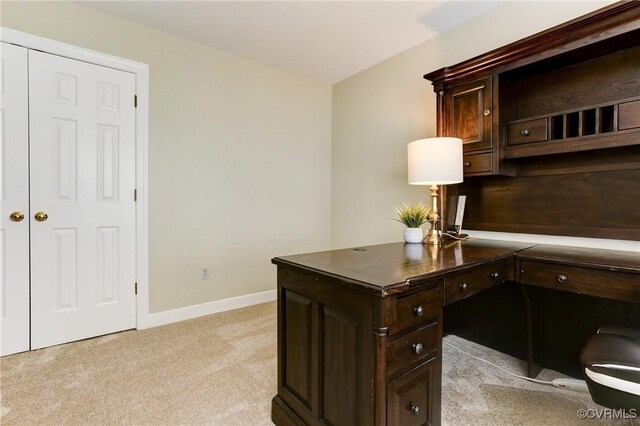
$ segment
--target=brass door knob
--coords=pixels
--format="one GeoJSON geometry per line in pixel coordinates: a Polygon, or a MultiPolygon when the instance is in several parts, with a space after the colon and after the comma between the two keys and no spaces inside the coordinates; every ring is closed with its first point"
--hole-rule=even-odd
{"type": "Polygon", "coordinates": [[[24,213],[17,211],[12,213],[11,212],[10,219],[15,222],[19,222],[23,220],[25,216],[24,213]]]}
{"type": "Polygon", "coordinates": [[[490,109],[486,109],[483,111],[483,115],[485,116],[489,116],[491,114],[491,110],[490,109]]]}
{"type": "Polygon", "coordinates": [[[43,222],[47,220],[48,218],[48,214],[44,212],[37,212],[34,216],[35,220],[39,222],[43,222]]]}

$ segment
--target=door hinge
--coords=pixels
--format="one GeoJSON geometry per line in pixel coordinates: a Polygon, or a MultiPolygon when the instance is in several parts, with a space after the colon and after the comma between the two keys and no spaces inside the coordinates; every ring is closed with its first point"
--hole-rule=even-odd
{"type": "Polygon", "coordinates": [[[134,197],[134,202],[137,202],[137,189],[134,189],[134,195],[133,199],[134,197]]]}
{"type": "Polygon", "coordinates": [[[134,294],[137,295],[138,293],[138,286],[136,281],[134,284],[134,294]]]}
{"type": "Polygon", "coordinates": [[[134,95],[134,108],[137,108],[137,95],[134,95]]]}

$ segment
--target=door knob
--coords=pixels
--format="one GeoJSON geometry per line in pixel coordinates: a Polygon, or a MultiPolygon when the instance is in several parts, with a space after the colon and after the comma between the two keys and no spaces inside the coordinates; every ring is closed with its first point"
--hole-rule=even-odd
{"type": "Polygon", "coordinates": [[[10,219],[15,222],[19,222],[23,220],[25,216],[24,213],[17,211],[12,213],[11,212],[10,219]]]}
{"type": "Polygon", "coordinates": [[[35,220],[39,222],[43,222],[47,220],[48,218],[48,214],[44,212],[37,212],[34,216],[35,220]]]}

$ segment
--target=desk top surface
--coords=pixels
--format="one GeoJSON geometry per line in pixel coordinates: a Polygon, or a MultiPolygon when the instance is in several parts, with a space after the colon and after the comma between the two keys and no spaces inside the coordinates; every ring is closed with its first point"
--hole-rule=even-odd
{"type": "Polygon", "coordinates": [[[419,244],[394,243],[279,257],[273,259],[273,263],[280,265],[291,265],[345,279],[367,287],[382,290],[388,290],[396,287],[405,286],[412,281],[427,279],[452,271],[510,257],[516,252],[534,246],[534,244],[491,240],[472,239],[464,241],[446,244],[441,248],[419,244]]]}

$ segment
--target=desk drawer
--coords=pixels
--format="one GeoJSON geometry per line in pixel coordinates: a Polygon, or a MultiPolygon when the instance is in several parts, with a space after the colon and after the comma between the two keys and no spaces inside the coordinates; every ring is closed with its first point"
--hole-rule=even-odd
{"type": "Polygon", "coordinates": [[[440,359],[432,359],[427,362],[387,384],[387,426],[413,426],[434,425],[434,406],[440,402],[440,394],[439,387],[441,363],[440,359]]]}
{"type": "Polygon", "coordinates": [[[524,122],[516,123],[508,125],[508,144],[513,145],[524,144],[528,143],[546,141],[548,140],[547,133],[547,118],[532,120],[524,122]]]}
{"type": "Polygon", "coordinates": [[[437,286],[406,297],[398,298],[396,305],[396,322],[390,326],[389,331],[390,335],[421,325],[427,324],[439,319],[442,297],[442,288],[443,284],[441,281],[437,286]]]}
{"type": "Polygon", "coordinates": [[[618,115],[619,119],[618,129],[621,130],[636,128],[640,128],[640,101],[635,101],[619,104],[619,111],[618,115]]]}
{"type": "Polygon", "coordinates": [[[481,154],[465,154],[463,157],[463,167],[465,175],[470,175],[482,173],[490,173],[492,170],[492,153],[485,153],[481,154]]]}
{"type": "Polygon", "coordinates": [[[640,302],[640,275],[636,274],[562,265],[553,263],[530,261],[520,261],[520,282],[526,284],[600,297],[624,300],[635,303],[640,302]]]}
{"type": "Polygon", "coordinates": [[[501,283],[508,279],[509,267],[512,263],[508,260],[504,260],[499,262],[495,262],[472,269],[450,274],[445,277],[445,297],[444,295],[445,304],[449,304],[468,297],[486,289],[501,283]]]}
{"type": "Polygon", "coordinates": [[[434,322],[398,338],[387,343],[386,359],[387,367],[387,375],[391,375],[403,368],[413,365],[434,355],[438,348],[438,323],[434,322]]]}

